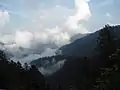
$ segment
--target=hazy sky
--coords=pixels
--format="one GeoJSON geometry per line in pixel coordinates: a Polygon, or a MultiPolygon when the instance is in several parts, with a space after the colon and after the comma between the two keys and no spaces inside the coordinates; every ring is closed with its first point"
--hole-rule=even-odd
{"type": "Polygon", "coordinates": [[[59,46],[69,43],[69,40],[71,36],[77,33],[84,33],[91,32],[96,30],[105,24],[109,23],[112,24],[119,24],[120,22],[120,17],[119,19],[120,13],[120,9],[119,11],[120,5],[120,0],[0,0],[0,31],[1,41],[8,42],[14,41],[15,42],[19,45],[27,47],[31,47],[31,41],[32,41],[44,44],[48,43],[48,42],[57,44],[59,46]]]}

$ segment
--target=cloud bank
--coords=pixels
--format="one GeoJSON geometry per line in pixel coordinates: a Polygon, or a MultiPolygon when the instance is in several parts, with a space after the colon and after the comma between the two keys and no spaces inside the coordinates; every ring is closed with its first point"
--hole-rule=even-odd
{"type": "Polygon", "coordinates": [[[54,73],[58,70],[62,68],[66,60],[63,60],[59,61],[56,63],[46,68],[45,67],[41,67],[39,68],[40,72],[44,75],[50,75],[54,73]]]}
{"type": "MultiPolygon", "coordinates": [[[[53,2],[55,2],[53,6],[51,6],[48,8],[39,8],[40,3],[39,5],[38,3],[36,4],[35,2],[39,2],[40,1],[36,0],[32,3],[30,3],[29,5],[28,0],[24,0],[26,1],[21,1],[25,3],[24,5],[20,3],[24,7],[20,7],[24,9],[20,11],[22,11],[24,15],[22,15],[23,16],[27,16],[27,18],[24,18],[22,22],[18,22],[14,23],[14,22],[10,20],[15,19],[15,13],[19,14],[19,13],[12,11],[8,10],[4,11],[0,11],[0,27],[4,27],[6,24],[7,23],[12,23],[11,25],[19,26],[19,28],[14,28],[14,30],[12,33],[8,34],[1,35],[1,39],[0,40],[5,43],[7,43],[7,49],[11,48],[13,49],[13,47],[16,48],[20,48],[20,47],[29,49],[31,48],[35,49],[34,48],[38,45],[42,45],[40,46],[44,49],[42,52],[47,50],[47,54],[51,54],[49,53],[48,52],[49,50],[51,53],[50,49],[57,48],[69,43],[70,43],[70,38],[74,35],[80,33],[87,33],[88,31],[81,22],[82,21],[87,21],[91,16],[91,12],[88,2],[89,4],[90,0],[74,0],[74,8],[68,8],[67,6],[63,6],[58,4],[53,0],[53,2]],[[24,24],[22,26],[22,23],[26,23],[24,24]],[[34,6],[33,8],[31,7],[34,6]],[[21,25],[18,25],[19,24],[21,25]],[[45,46],[47,47],[44,47],[45,46]]],[[[10,50],[10,52],[13,52],[14,50],[10,50]]],[[[34,53],[30,51],[32,55],[34,53]]],[[[27,54],[29,50],[26,52],[27,54]]],[[[45,4],[44,2],[43,7],[45,4]]],[[[14,52],[18,52],[18,49],[17,51],[14,52]]],[[[19,19],[18,16],[17,18],[19,19]]],[[[19,51],[22,52],[24,51],[19,51]]],[[[20,15],[21,17],[21,13],[20,15]]],[[[10,32],[9,30],[8,32],[10,32]]],[[[39,46],[38,48],[40,48],[39,46]]],[[[36,48],[35,50],[37,50],[36,48]]],[[[40,50],[39,52],[41,52],[40,50]]],[[[43,54],[45,55],[45,53],[43,54]]]]}
{"type": "Polygon", "coordinates": [[[75,9],[69,9],[69,8],[56,5],[55,7],[52,7],[48,9],[39,10],[34,12],[36,14],[34,15],[30,15],[34,17],[32,18],[31,16],[31,23],[28,24],[28,27],[25,28],[25,31],[17,31],[16,34],[16,41],[20,46],[20,44],[24,44],[24,46],[26,41],[26,44],[30,44],[31,41],[33,44],[33,39],[38,40],[39,40],[40,43],[54,43],[59,46],[65,45],[65,44],[69,43],[71,36],[72,36],[78,33],[86,33],[89,31],[81,24],[78,23],[83,20],[88,20],[90,18],[91,14],[91,12],[88,4],[88,0],[75,0],[75,9]]]}
{"type": "MultiPolygon", "coordinates": [[[[74,16],[69,16],[67,22],[66,21],[67,26],[71,29],[77,29],[79,26],[79,21],[82,20],[88,20],[90,18],[91,14],[90,8],[88,4],[88,0],[75,0],[75,4],[76,12],[74,16]]],[[[85,33],[85,31],[81,32],[84,33],[85,33]]],[[[79,27],[79,29],[80,29],[80,28],[79,27]]]]}

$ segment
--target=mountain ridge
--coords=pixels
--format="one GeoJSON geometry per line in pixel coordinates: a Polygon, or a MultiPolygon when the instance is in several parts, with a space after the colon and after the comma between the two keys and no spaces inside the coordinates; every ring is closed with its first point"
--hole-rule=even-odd
{"type": "MultiPolygon", "coordinates": [[[[95,53],[94,51],[96,47],[96,41],[99,34],[99,32],[101,29],[97,31],[86,36],[76,40],[73,42],[60,48],[60,50],[61,50],[63,55],[70,56],[92,56],[92,53],[96,54],[95,53]]],[[[119,40],[120,37],[119,35],[120,33],[120,25],[116,25],[118,26],[112,26],[112,27],[115,31],[116,36],[119,40]]]]}

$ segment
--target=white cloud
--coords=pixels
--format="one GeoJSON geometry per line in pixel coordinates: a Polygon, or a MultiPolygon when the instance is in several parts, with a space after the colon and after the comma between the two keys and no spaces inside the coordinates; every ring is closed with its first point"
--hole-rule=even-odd
{"type": "Polygon", "coordinates": [[[54,7],[35,11],[30,14],[32,21],[33,22],[30,22],[26,28],[27,29],[32,32],[35,32],[35,37],[38,38],[41,43],[46,43],[51,42],[57,44],[59,46],[61,46],[65,44],[69,43],[69,41],[72,35],[79,33],[86,33],[89,31],[81,24],[78,23],[82,20],[88,20],[90,18],[91,14],[90,7],[89,9],[88,1],[91,1],[89,0],[75,0],[75,9],[68,9],[68,8],[63,6],[57,5],[57,7],[54,7]]]}
{"type": "Polygon", "coordinates": [[[112,18],[112,15],[110,13],[106,13],[105,16],[109,18],[112,18]]]}
{"type": "Polygon", "coordinates": [[[41,55],[41,57],[52,56],[57,55],[55,54],[56,50],[57,49],[54,49],[46,48],[46,49],[41,55]]]}
{"type": "MultiPolygon", "coordinates": [[[[91,12],[88,3],[91,0],[74,0],[75,2],[75,8],[71,9],[68,8],[64,6],[58,5],[54,6],[50,8],[37,9],[37,10],[30,9],[28,12],[25,10],[26,11],[25,15],[27,15],[27,19],[24,20],[27,21],[27,25],[26,25],[20,28],[24,28],[21,30],[22,29],[17,29],[16,32],[11,35],[14,39],[8,38],[4,38],[6,39],[1,41],[4,41],[8,42],[11,41],[16,42],[16,47],[21,46],[25,48],[33,48],[34,44],[36,45],[37,44],[39,45],[52,43],[58,45],[56,46],[60,47],[66,44],[70,43],[70,38],[74,35],[78,33],[85,33],[89,31],[84,27],[84,25],[78,23],[82,20],[87,20],[90,18],[91,14],[91,12]]],[[[5,18],[7,18],[2,21],[2,23],[5,23],[9,21],[9,13],[6,11],[2,12],[1,10],[0,15],[0,17],[5,18]],[[6,22],[3,22],[4,21],[6,22]]],[[[15,14],[20,15],[19,13],[15,13],[9,10],[10,14],[15,14]]],[[[48,49],[45,53],[50,54],[48,51],[52,51],[48,49]]],[[[31,2],[31,4],[30,7],[32,4],[31,2]]]]}
{"type": "Polygon", "coordinates": [[[21,46],[26,48],[30,48],[30,46],[32,42],[31,42],[34,38],[33,34],[27,31],[17,31],[15,35],[15,41],[18,46],[21,46]]]}
{"type": "Polygon", "coordinates": [[[106,13],[105,15],[106,21],[107,19],[106,24],[108,24],[112,23],[113,18],[114,18],[110,13],[106,13]]]}
{"type": "Polygon", "coordinates": [[[66,44],[69,43],[70,37],[68,34],[69,33],[61,32],[59,28],[55,27],[57,28],[48,29],[44,29],[40,31],[36,31],[32,32],[24,30],[22,30],[16,31],[15,37],[15,41],[18,46],[23,46],[21,47],[29,48],[33,45],[37,43],[38,44],[45,44],[54,43],[58,46],[61,46],[66,44]]]}
{"type": "Polygon", "coordinates": [[[4,27],[9,21],[9,17],[10,19],[8,11],[1,11],[0,9],[0,27],[4,27]]]}
{"type": "Polygon", "coordinates": [[[10,43],[14,41],[14,35],[1,35],[0,37],[0,41],[6,43],[10,43]]]}
{"type": "Polygon", "coordinates": [[[41,57],[40,54],[28,54],[30,55],[24,58],[12,57],[11,60],[13,60],[17,62],[18,61],[22,64],[24,65],[24,63],[28,63],[28,64],[32,61],[37,59],[41,57]]]}
{"type": "Polygon", "coordinates": [[[42,67],[39,68],[40,72],[44,75],[49,75],[54,73],[58,70],[62,68],[66,60],[61,60],[57,62],[57,63],[50,66],[46,68],[42,67]]]}
{"type": "Polygon", "coordinates": [[[76,12],[74,16],[72,16],[68,17],[68,21],[66,23],[68,27],[68,28],[73,29],[73,30],[78,28],[79,24],[78,24],[80,20],[88,20],[90,18],[91,14],[90,7],[89,9],[88,1],[91,1],[89,0],[75,0],[75,4],[76,12]]]}
{"type": "MultiPolygon", "coordinates": [[[[84,20],[88,20],[88,19],[91,15],[90,9],[88,4],[89,3],[87,2],[91,0],[75,0],[75,9],[70,9],[66,7],[58,5],[57,5],[54,7],[42,9],[37,10],[33,11],[32,9],[31,14],[29,11],[28,16],[28,22],[26,27],[20,27],[25,29],[21,31],[21,30],[18,29],[13,35],[15,39],[14,39],[17,45],[26,47],[30,47],[32,43],[36,41],[38,43],[45,44],[50,43],[54,43],[59,46],[61,46],[69,43],[70,41],[71,36],[78,33],[84,33],[88,32],[85,27],[81,24],[79,26],[79,21],[84,20]]],[[[0,16],[2,18],[6,18],[4,19],[3,19],[2,23],[8,22],[9,20],[9,15],[7,11],[5,11],[2,13],[1,11],[0,16]]],[[[30,7],[32,4],[31,2],[31,4],[30,7]]],[[[11,13],[13,13],[12,11],[11,13]]]]}
{"type": "Polygon", "coordinates": [[[32,29],[31,28],[30,26],[31,24],[33,28],[38,29],[40,24],[43,28],[55,28],[57,25],[57,27],[61,27],[66,20],[68,16],[69,18],[69,15],[73,15],[75,11],[74,9],[69,9],[66,7],[61,6],[57,7],[56,6],[54,7],[48,8],[36,10],[31,12],[29,15],[30,20],[30,22],[32,18],[32,21],[35,21],[33,22],[28,23],[28,28],[32,29]]]}

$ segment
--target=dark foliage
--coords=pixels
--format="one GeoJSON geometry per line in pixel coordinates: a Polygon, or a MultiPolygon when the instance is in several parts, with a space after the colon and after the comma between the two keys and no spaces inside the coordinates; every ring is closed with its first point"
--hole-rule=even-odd
{"type": "MultiPolygon", "coordinates": [[[[120,76],[119,78],[120,72],[120,50],[116,48],[119,48],[119,44],[118,40],[114,37],[115,33],[114,32],[114,28],[108,25],[107,24],[104,28],[99,31],[98,36],[96,43],[97,43],[96,48],[94,49],[97,54],[94,53],[94,55],[86,57],[81,57],[77,58],[73,57],[74,58],[69,58],[62,68],[54,74],[49,77],[49,78],[51,81],[52,82],[56,82],[52,84],[54,85],[53,86],[57,86],[58,84],[58,87],[63,88],[59,90],[70,90],[71,86],[73,89],[84,90],[119,90],[120,88],[120,76]]],[[[58,90],[58,88],[56,87],[56,90],[58,90]]]]}
{"type": "MultiPolygon", "coordinates": [[[[60,55],[49,57],[40,58],[40,59],[31,62],[31,66],[30,66],[26,63],[25,62],[24,67],[18,62],[16,63],[6,57],[3,51],[0,51],[0,88],[2,88],[10,90],[120,90],[120,51],[120,47],[119,38],[116,39],[115,28],[117,27],[112,27],[108,25],[107,24],[104,28],[97,32],[96,33],[97,40],[95,39],[93,34],[89,35],[90,38],[86,41],[91,40],[96,40],[96,47],[91,49],[95,50],[93,51],[95,52],[91,54],[93,55],[87,55],[83,57],[77,53],[77,55],[70,56],[60,55]],[[41,74],[37,68],[42,66],[47,67],[50,65],[54,64],[63,59],[66,59],[66,62],[65,62],[63,67],[52,75],[45,77],[41,74]],[[50,62],[46,64],[47,60],[48,61],[50,62]],[[55,60],[54,62],[52,61],[55,60]]],[[[77,47],[73,47],[72,50],[78,50],[77,47]]],[[[83,45],[86,43],[83,43],[79,44],[75,42],[78,45],[83,45]]],[[[85,41],[85,37],[80,40],[85,41]]],[[[89,47],[93,46],[91,44],[89,47]]]]}
{"type": "Polygon", "coordinates": [[[27,66],[29,65],[25,64],[25,68],[23,68],[21,64],[19,63],[21,62],[18,62],[16,63],[11,60],[7,59],[3,51],[0,51],[0,88],[4,89],[13,90],[51,90],[46,86],[46,82],[44,76],[40,73],[36,67],[37,66],[31,65],[33,66],[27,66]]]}

